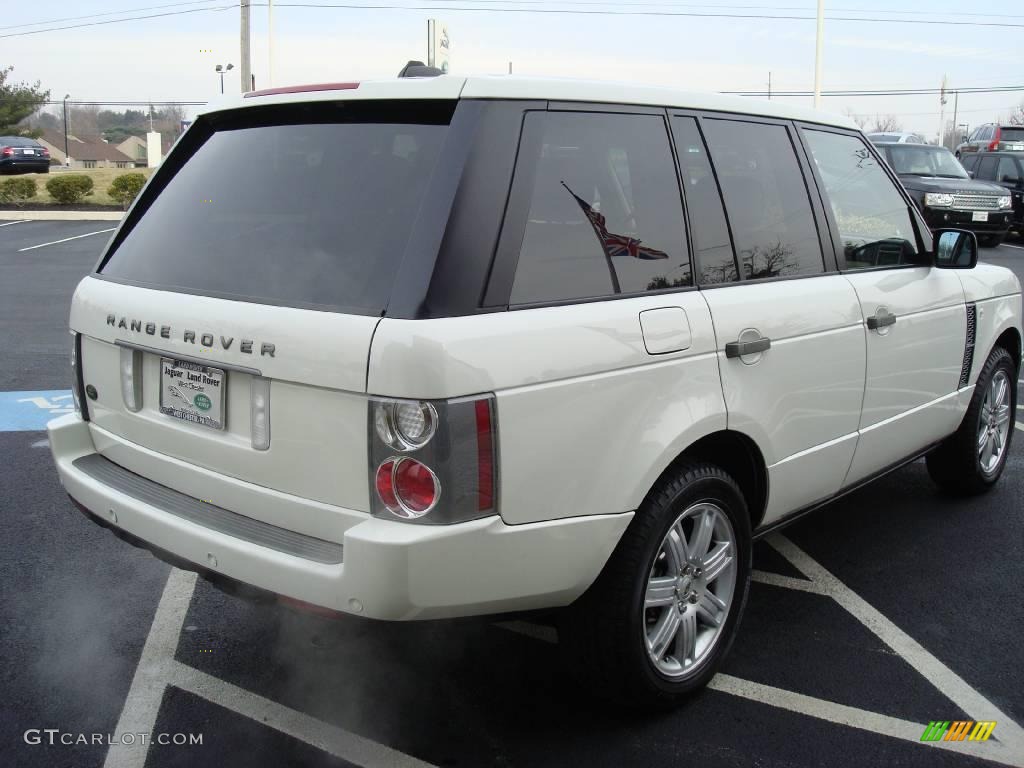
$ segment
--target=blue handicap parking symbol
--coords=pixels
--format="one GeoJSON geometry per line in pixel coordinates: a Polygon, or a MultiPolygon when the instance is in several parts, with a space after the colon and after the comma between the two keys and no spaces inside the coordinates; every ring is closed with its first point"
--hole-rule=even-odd
{"type": "Polygon", "coordinates": [[[73,411],[73,398],[70,390],[49,390],[47,391],[22,391],[0,392],[0,431],[33,431],[45,429],[46,423],[56,417],[73,411]]]}

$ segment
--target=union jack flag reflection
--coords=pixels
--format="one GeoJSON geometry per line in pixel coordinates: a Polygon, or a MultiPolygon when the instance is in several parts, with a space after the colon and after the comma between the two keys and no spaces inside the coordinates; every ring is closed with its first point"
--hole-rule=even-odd
{"type": "Polygon", "coordinates": [[[665,259],[669,257],[666,252],[642,245],[642,241],[635,238],[608,232],[605,217],[572,191],[565,182],[561,181],[562,186],[569,192],[576,201],[592,226],[599,241],[607,257],[626,256],[646,260],[665,259]]]}

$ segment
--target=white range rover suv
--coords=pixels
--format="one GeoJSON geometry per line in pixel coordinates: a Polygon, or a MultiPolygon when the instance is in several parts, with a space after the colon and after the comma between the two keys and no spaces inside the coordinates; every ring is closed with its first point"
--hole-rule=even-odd
{"type": "Polygon", "coordinates": [[[598,691],[638,701],[669,700],[710,680],[738,628],[748,590],[753,539],[923,454],[938,485],[963,495],[986,491],[1001,475],[1010,445],[1021,354],[1021,288],[1011,271],[978,263],[974,235],[950,230],[932,233],[873,146],[846,119],[782,104],[601,83],[447,76],[254,92],[198,117],[145,188],[71,302],[77,411],[49,423],[51,446],[62,484],[78,506],[118,535],[222,584],[244,585],[315,606],[379,619],[404,620],[557,608],[573,667],[598,691]]]}

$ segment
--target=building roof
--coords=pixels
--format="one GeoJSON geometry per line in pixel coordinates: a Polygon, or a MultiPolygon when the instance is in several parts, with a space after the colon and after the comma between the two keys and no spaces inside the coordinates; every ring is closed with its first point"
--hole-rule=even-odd
{"type": "Polygon", "coordinates": [[[295,102],[386,99],[530,99],[556,101],[578,101],[660,106],[768,116],[852,128],[857,128],[852,120],[845,116],[781,102],[709,93],[687,92],[673,88],[616,82],[510,76],[506,75],[462,77],[445,75],[440,77],[395,79],[332,84],[328,86],[299,86],[219,99],[211,103],[205,111],[210,112],[240,107],[295,102]]]}

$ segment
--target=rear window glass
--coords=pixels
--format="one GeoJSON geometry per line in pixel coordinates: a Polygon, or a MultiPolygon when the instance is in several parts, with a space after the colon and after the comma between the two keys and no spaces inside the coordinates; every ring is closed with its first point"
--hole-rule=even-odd
{"type": "Polygon", "coordinates": [[[22,137],[0,137],[0,146],[23,147],[34,147],[41,146],[33,139],[22,137]]]}
{"type": "Polygon", "coordinates": [[[1000,140],[1006,142],[1024,142],[1024,127],[1002,127],[1000,134],[1000,140]]]}
{"type": "Polygon", "coordinates": [[[150,287],[275,304],[377,314],[386,308],[393,282],[445,138],[451,108],[430,110],[425,122],[396,122],[394,109],[388,109],[386,119],[376,120],[363,109],[354,122],[344,122],[346,112],[335,105],[330,122],[309,109],[286,112],[276,121],[262,116],[260,125],[226,122],[205,130],[209,134],[153,200],[141,218],[121,240],[100,270],[105,276],[150,287]]]}

